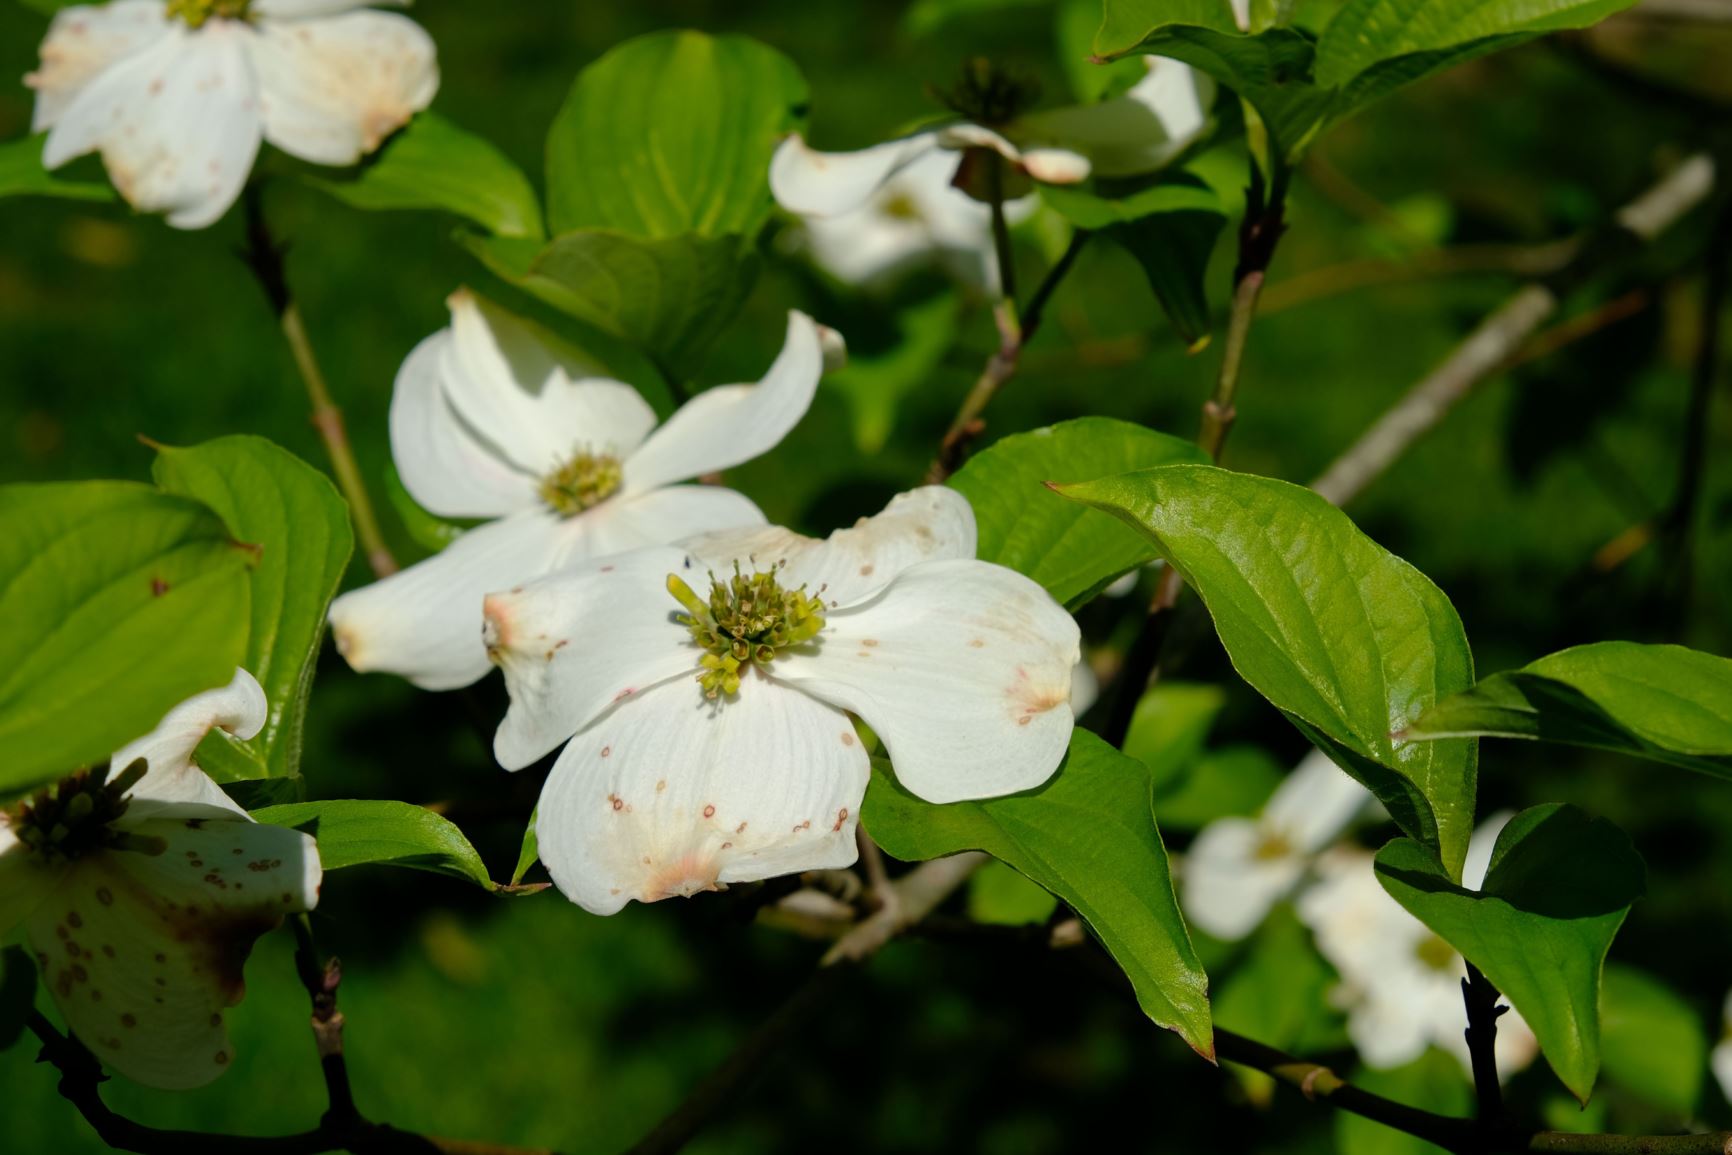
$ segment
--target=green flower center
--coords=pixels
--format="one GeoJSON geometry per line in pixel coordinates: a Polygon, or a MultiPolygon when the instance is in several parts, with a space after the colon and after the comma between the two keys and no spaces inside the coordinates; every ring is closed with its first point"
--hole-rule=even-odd
{"type": "Polygon", "coordinates": [[[181,19],[190,27],[196,29],[202,27],[211,17],[240,20],[248,18],[251,0],[169,0],[166,11],[167,17],[181,19]]]}
{"type": "Polygon", "coordinates": [[[138,757],[110,781],[110,764],[105,762],[89,770],[80,771],[5,811],[11,830],[28,852],[41,855],[49,865],[59,865],[97,850],[111,848],[160,853],[163,847],[158,840],[113,830],[112,823],[128,809],[127,792],[146,774],[147,760],[138,757]]]}
{"type": "Polygon", "coordinates": [[[1283,834],[1277,831],[1270,831],[1265,833],[1253,851],[1253,858],[1258,861],[1271,861],[1285,858],[1293,854],[1295,848],[1283,834]]]}
{"type": "Polygon", "coordinates": [[[1456,963],[1456,952],[1445,940],[1434,934],[1430,934],[1415,947],[1415,955],[1421,963],[1431,969],[1445,972],[1453,970],[1456,963]]]}
{"type": "Polygon", "coordinates": [[[736,562],[732,578],[719,580],[710,572],[712,586],[707,604],[678,575],[668,575],[667,590],[688,612],[676,616],[705,654],[699,662],[704,671],[697,677],[707,699],[736,694],[741,684],[740,670],[753,663],[767,666],[782,650],[812,640],[825,626],[825,606],[820,599],[806,594],[804,585],[794,590],[785,590],[777,580],[777,569],[744,575],[736,562]]]}
{"type": "Polygon", "coordinates": [[[621,460],[609,454],[579,450],[539,481],[538,493],[544,503],[562,516],[571,517],[597,505],[618,490],[623,480],[621,460]]]}

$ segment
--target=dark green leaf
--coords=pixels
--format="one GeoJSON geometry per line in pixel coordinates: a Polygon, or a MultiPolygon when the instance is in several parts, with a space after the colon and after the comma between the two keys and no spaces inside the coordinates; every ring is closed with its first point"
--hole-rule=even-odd
{"type": "Polygon", "coordinates": [[[757,274],[757,258],[742,248],[741,238],[682,236],[650,241],[604,230],[563,234],[545,247],[522,241],[468,237],[465,242],[495,273],[576,318],[636,346],[674,376],[686,377],[696,370],[711,345],[742,307],[757,274]]]}
{"type": "Polygon", "coordinates": [[[1477,753],[1475,743],[1398,743],[1390,736],[1438,699],[1472,683],[1472,659],[1459,619],[1447,598],[1419,572],[1363,535],[1343,513],[1309,490],[1279,481],[1199,465],[1173,465],[1062,488],[1067,497],[1114,514],[1143,532],[1201,595],[1239,675],[1279,708],[1314,742],[1381,798],[1402,830],[1439,850],[1453,877],[1459,877],[1473,821],[1477,753]]]}
{"type": "Polygon", "coordinates": [[[350,205],[365,210],[443,210],[473,221],[498,236],[539,239],[545,235],[536,193],[524,173],[489,141],[461,129],[433,112],[421,112],[353,175],[347,178],[308,177],[311,183],[350,205]]]}
{"type": "Polygon", "coordinates": [[[101,202],[116,200],[115,191],[107,184],[68,180],[56,177],[43,167],[41,159],[45,135],[41,134],[0,143],[0,197],[30,195],[101,202]]]}
{"type": "Polygon", "coordinates": [[[1396,839],[1379,851],[1375,864],[1381,884],[1400,904],[1481,969],[1523,1015],[1560,1080],[1581,1102],[1588,1100],[1600,1067],[1600,984],[1606,952],[1634,901],[1644,892],[1645,867],[1626,836],[1613,825],[1567,805],[1547,804],[1519,812],[1499,834],[1482,891],[1468,891],[1450,880],[1433,852],[1410,839],[1396,839]]]}
{"type": "Polygon", "coordinates": [[[326,871],[361,865],[388,865],[438,873],[469,881],[489,890],[498,890],[476,850],[455,825],[424,807],[388,800],[330,800],[274,806],[252,812],[256,821],[301,830],[317,839],[321,864],[326,871]]]}
{"type": "Polygon", "coordinates": [[[1709,1043],[1694,1009],[1664,984],[1642,971],[1611,963],[1605,970],[1602,1003],[1602,1046],[1605,1078],[1673,1116],[1681,1125],[1695,1118],[1704,1076],[1708,1063],[1709,1043]]]}
{"type": "Polygon", "coordinates": [[[1633,4],[1636,0],[1523,0],[1519,3],[1485,3],[1481,0],[1348,0],[1323,32],[1317,51],[1316,73],[1319,84],[1340,87],[1374,66],[1400,58],[1458,48],[1479,41],[1521,34],[1525,37],[1552,31],[1587,27],[1633,4]]]}
{"type": "Polygon", "coordinates": [[[1195,444],[1116,419],[1089,417],[1003,438],[969,461],[950,481],[972,504],[979,530],[978,557],[1026,573],[1071,609],[1083,604],[1118,576],[1152,559],[1156,553],[1141,536],[1115,523],[1112,518],[1067,502],[1047,489],[1044,482],[1075,482],[1160,464],[1205,460],[1195,444]]]}
{"type": "Polygon", "coordinates": [[[985,850],[1066,901],[1086,921],[1130,978],[1143,1009],[1157,1024],[1176,1031],[1200,1054],[1213,1056],[1206,976],[1191,944],[1174,895],[1167,855],[1149,808],[1148,770],[1084,730],[1075,731],[1067,758],[1050,782],[1030,792],[986,801],[931,805],[904,791],[884,765],[876,763],[862,818],[871,834],[888,853],[905,860],[924,860],[973,849],[985,850]]]}
{"type": "Polygon", "coordinates": [[[1607,642],[1577,647],[1552,654],[1515,671],[1494,675],[1426,710],[1404,735],[1421,740],[1472,735],[1530,739],[1618,751],[1725,778],[1732,777],[1732,661],[1678,646],[1607,642]]]}
{"type": "Polygon", "coordinates": [[[152,729],[170,708],[195,693],[227,683],[244,657],[248,626],[251,549],[236,542],[215,512],[200,503],[131,482],[0,486],[0,750],[0,794],[22,792],[96,761],[152,729]]]}
{"type": "MultiPolygon", "coordinates": [[[[203,501],[218,513],[236,536],[258,547],[260,557],[253,573],[250,632],[244,666],[257,678],[271,707],[266,725],[254,738],[243,743],[217,730],[206,742],[234,747],[257,767],[242,778],[294,776],[299,770],[302,727],[327,609],[345,571],[354,544],[346,504],[331,482],[319,471],[264,438],[243,435],[222,438],[187,448],[160,446],[152,474],[162,490],[203,501]]],[[[225,778],[236,775],[218,773],[213,759],[206,771],[225,778]]]]}
{"type": "Polygon", "coordinates": [[[0,1051],[5,1051],[15,1044],[24,1033],[29,1016],[33,1010],[37,983],[36,967],[27,950],[23,946],[13,945],[0,950],[0,1051]]]}
{"type": "Polygon", "coordinates": [[[772,208],[767,179],[771,156],[781,139],[801,125],[807,100],[806,84],[795,66],[779,52],[746,37],[671,31],[642,36],[618,46],[581,72],[550,130],[547,149],[548,216],[555,235],[582,230],[610,230],[643,239],[668,239],[691,233],[704,238],[756,237],[772,208]]]}

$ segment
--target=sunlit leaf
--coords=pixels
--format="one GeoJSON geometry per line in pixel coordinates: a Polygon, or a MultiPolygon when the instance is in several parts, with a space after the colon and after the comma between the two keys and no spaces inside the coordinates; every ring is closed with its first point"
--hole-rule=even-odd
{"type": "Polygon", "coordinates": [[[388,865],[442,874],[474,883],[488,890],[497,889],[477,851],[455,825],[424,807],[390,800],[329,800],[274,806],[252,812],[257,821],[296,829],[315,837],[323,870],[330,871],[361,865],[388,865]]]}

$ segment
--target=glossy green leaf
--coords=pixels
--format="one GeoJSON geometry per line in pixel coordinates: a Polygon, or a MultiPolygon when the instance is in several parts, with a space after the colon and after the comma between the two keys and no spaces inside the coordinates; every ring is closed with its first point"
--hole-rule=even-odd
{"type": "Polygon", "coordinates": [[[570,232],[543,246],[509,239],[466,237],[466,244],[498,275],[578,319],[639,348],[668,373],[688,378],[701,364],[711,345],[742,307],[758,272],[756,255],[743,251],[739,237],[704,238],[690,235],[649,241],[610,231],[570,232]]]}
{"type": "Polygon", "coordinates": [[[1176,1031],[1200,1054],[1213,1056],[1206,978],[1179,912],[1166,853],[1149,807],[1150,780],[1147,769],[1086,731],[1075,731],[1067,758],[1053,778],[1040,788],[1004,798],[944,805],[927,804],[905,791],[883,764],[876,762],[862,817],[867,829],[888,853],[905,860],[924,860],[972,849],[987,851],[1064,900],[1085,920],[1132,981],[1143,1010],[1159,1025],[1176,1031]]]}
{"type": "Polygon", "coordinates": [[[1517,670],[1487,677],[1471,689],[1437,703],[1410,725],[1406,736],[1421,740],[1469,735],[1521,738],[1617,751],[1725,778],[1732,777],[1732,660],[1677,646],[1607,642],[1576,647],[1550,655],[1517,670]]]}
{"type": "Polygon", "coordinates": [[[1636,0],[1528,0],[1489,4],[1479,0],[1348,0],[1323,32],[1317,48],[1316,75],[1321,85],[1340,87],[1374,66],[1401,58],[1453,49],[1484,40],[1587,27],[1632,5],[1636,0]]]}
{"type": "Polygon", "coordinates": [[[40,134],[0,143],[0,198],[11,196],[43,196],[99,202],[116,200],[116,194],[108,184],[63,179],[55,176],[43,167],[41,159],[45,134],[40,134]]]}
{"type": "Polygon", "coordinates": [[[0,950],[0,1052],[14,1045],[24,1033],[29,1016],[34,1009],[34,1002],[37,986],[37,970],[34,962],[25,947],[14,945],[0,950]]]}
{"type": "Polygon", "coordinates": [[[539,857],[538,838],[536,831],[536,819],[537,811],[532,811],[529,821],[522,839],[518,858],[513,870],[511,881],[512,886],[519,885],[528,872],[537,862],[539,857]]]}
{"type": "Polygon", "coordinates": [[[160,446],[152,474],[162,490],[202,501],[218,513],[234,534],[258,548],[259,558],[252,578],[251,627],[243,666],[257,678],[271,707],[265,727],[245,743],[215,730],[206,742],[230,748],[255,772],[238,773],[231,759],[205,757],[200,764],[220,779],[294,776],[299,770],[302,726],[327,610],[345,571],[354,544],[346,503],[325,475],[264,438],[243,435],[222,438],[187,448],[160,446]]]}
{"type": "Polygon", "coordinates": [[[1346,1042],[1343,1016],[1331,1007],[1329,996],[1338,979],[1311,943],[1309,933],[1289,906],[1281,903],[1263,921],[1237,965],[1220,982],[1213,1002],[1216,1023],[1222,1028],[1249,1035],[1268,1045],[1303,1055],[1341,1046],[1346,1042]]]}
{"type": "Polygon", "coordinates": [[[539,239],[545,235],[536,192],[523,172],[492,143],[449,122],[434,112],[421,112],[350,178],[309,177],[309,182],[350,205],[365,210],[437,210],[459,215],[500,236],[539,239]]]}
{"type": "Polygon", "coordinates": [[[326,871],[361,865],[386,865],[437,873],[472,882],[488,890],[498,890],[476,850],[455,824],[423,807],[390,800],[329,800],[274,806],[252,812],[256,821],[301,830],[317,840],[321,864],[326,871]]]}
{"type": "Polygon", "coordinates": [[[1708,1066],[1709,1045],[1700,1020],[1691,1005],[1657,979],[1635,968],[1610,963],[1605,970],[1601,1006],[1603,1066],[1606,1078],[1683,1123],[1695,1118],[1704,1076],[1708,1066]]]}
{"type": "Polygon", "coordinates": [[[806,85],[797,68],[784,55],[750,38],[671,31],[641,36],[616,47],[581,72],[549,132],[547,148],[548,217],[555,235],[582,230],[609,230],[645,239],[665,239],[692,233],[705,238],[756,237],[772,209],[767,177],[771,156],[782,138],[801,125],[807,100],[806,85]]]}
{"type": "Polygon", "coordinates": [[[1478,967],[1524,1016],[1558,1078],[1581,1102],[1588,1100],[1600,1067],[1600,986],[1605,956],[1632,903],[1644,892],[1645,867],[1626,835],[1610,823],[1569,806],[1548,803],[1518,813],[1499,834],[1482,890],[1474,892],[1452,882],[1431,850],[1410,839],[1395,839],[1377,853],[1376,868],[1380,883],[1399,903],[1478,967]]]}
{"type": "Polygon", "coordinates": [[[1115,515],[1141,531],[1201,595],[1236,671],[1316,743],[1378,796],[1404,831],[1439,851],[1452,876],[1459,877],[1472,827],[1477,759],[1475,742],[1399,743],[1391,737],[1441,697],[1472,684],[1472,659],[1460,621],[1449,601],[1424,575],[1368,538],[1342,512],[1309,490],[1287,483],[1200,465],[1174,465],[1062,488],[1067,497],[1115,515]]]}
{"type": "Polygon", "coordinates": [[[217,514],[198,502],[131,482],[85,482],[0,487],[0,751],[0,794],[19,793],[99,760],[152,729],[170,708],[197,692],[228,683],[244,656],[249,618],[250,567],[256,552],[234,540],[217,514]]]}
{"type": "Polygon", "coordinates": [[[1144,538],[1104,515],[1069,502],[1047,489],[1045,482],[1076,482],[1160,464],[1203,461],[1206,456],[1192,443],[1117,419],[1089,417],[1003,438],[970,460],[950,481],[973,505],[979,532],[978,557],[1016,570],[1034,579],[1070,609],[1083,604],[1120,575],[1154,558],[1155,552],[1144,538]]]}

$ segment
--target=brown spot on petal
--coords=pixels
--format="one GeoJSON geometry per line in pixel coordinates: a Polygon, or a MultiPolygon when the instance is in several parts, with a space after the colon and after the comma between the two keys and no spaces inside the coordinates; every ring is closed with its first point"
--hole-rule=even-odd
{"type": "Polygon", "coordinates": [[[838,832],[841,830],[849,815],[849,809],[845,807],[839,810],[834,824],[832,828],[833,833],[838,832]]]}
{"type": "Polygon", "coordinates": [[[136,1017],[130,1013],[121,1014],[120,1021],[121,1025],[128,1029],[136,1028],[137,1024],[136,1017]]]}
{"type": "Polygon", "coordinates": [[[600,757],[605,758],[609,757],[611,754],[611,745],[602,747],[600,753],[600,757]]]}
{"type": "Polygon", "coordinates": [[[857,740],[855,734],[850,731],[843,731],[840,736],[842,744],[846,747],[851,747],[855,745],[857,740]]]}
{"type": "Polygon", "coordinates": [[[874,573],[875,567],[872,563],[868,563],[861,566],[859,571],[860,576],[869,576],[874,573]]]}
{"type": "Polygon", "coordinates": [[[986,644],[985,639],[976,637],[968,643],[971,648],[983,648],[986,644]]]}
{"type": "Polygon", "coordinates": [[[880,646],[880,642],[878,639],[868,638],[862,640],[861,645],[868,648],[874,648],[880,646]]]}
{"type": "Polygon", "coordinates": [[[212,1028],[216,1028],[222,1026],[222,1017],[220,1013],[211,1013],[209,1020],[209,1024],[212,1028]]]}
{"type": "Polygon", "coordinates": [[[229,1054],[225,1051],[219,1050],[214,1057],[215,1064],[219,1066],[224,1066],[228,1064],[229,1060],[229,1054]]]}
{"type": "Polygon", "coordinates": [[[707,819],[714,817],[717,808],[712,804],[707,804],[703,810],[703,817],[707,819]]]}
{"type": "Polygon", "coordinates": [[[82,928],[83,924],[82,918],[76,911],[68,912],[67,920],[67,924],[74,929],[82,928]]]}
{"type": "Polygon", "coordinates": [[[623,809],[624,804],[622,799],[616,795],[610,794],[607,799],[611,804],[612,809],[617,812],[623,809]]]}

